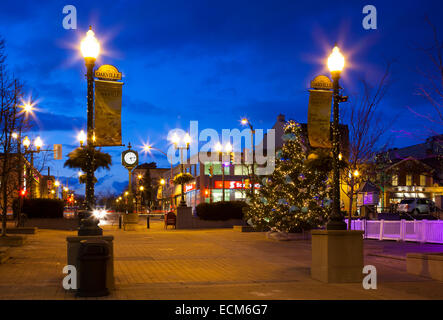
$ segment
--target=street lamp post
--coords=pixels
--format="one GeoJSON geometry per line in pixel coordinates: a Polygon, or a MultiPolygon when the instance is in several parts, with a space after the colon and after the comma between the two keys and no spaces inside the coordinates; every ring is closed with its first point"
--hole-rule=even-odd
{"type": "Polygon", "coordinates": [[[339,103],[346,101],[346,98],[340,95],[340,89],[339,80],[345,64],[345,58],[340,52],[339,48],[336,45],[328,59],[328,67],[331,73],[333,81],[333,127],[332,125],[333,133],[332,141],[333,163],[333,182],[332,187],[333,191],[332,208],[332,213],[326,227],[329,230],[346,230],[346,224],[343,220],[343,216],[341,215],[340,202],[340,185],[339,162],[340,147],[339,116],[339,103]]]}
{"type": "Polygon", "coordinates": [[[30,198],[33,199],[34,197],[34,153],[39,153],[43,144],[43,143],[40,137],[37,137],[34,141],[35,150],[30,149],[31,145],[31,141],[30,140],[26,135],[22,143],[25,149],[25,154],[29,153],[31,158],[30,163],[30,198]]]}
{"type": "Polygon", "coordinates": [[[223,148],[221,144],[219,143],[217,143],[215,147],[216,153],[217,151],[220,157],[221,155],[221,160],[222,180],[222,201],[225,201],[225,173],[223,159],[223,155],[226,154],[230,155],[230,154],[232,151],[232,147],[230,143],[227,143],[225,146],[225,151],[223,151],[223,148]]]}
{"type": "MultiPolygon", "coordinates": [[[[172,141],[176,149],[180,150],[180,159],[181,157],[180,165],[180,170],[182,175],[184,173],[183,152],[183,151],[188,150],[191,142],[191,139],[188,133],[185,135],[184,140],[185,146],[180,146],[179,144],[180,140],[178,136],[174,134],[172,141]]],[[[187,207],[186,202],[184,198],[184,185],[185,184],[181,183],[181,200],[179,206],[183,207],[187,207]]]]}
{"type": "MultiPolygon", "coordinates": [[[[86,175],[85,198],[84,206],[86,210],[79,213],[80,223],[80,227],[78,231],[78,236],[93,235],[103,235],[103,230],[98,226],[99,220],[92,215],[92,210],[94,206],[94,155],[95,151],[94,142],[94,126],[93,122],[94,110],[94,89],[93,70],[97,56],[99,55],[100,49],[100,45],[95,37],[91,27],[90,27],[86,34],[86,37],[81,41],[80,48],[82,54],[84,58],[87,71],[86,75],[87,81],[87,113],[86,154],[86,175]]],[[[84,138],[80,142],[83,147],[84,138]]]]}
{"type": "Polygon", "coordinates": [[[93,101],[94,97],[93,70],[96,59],[100,51],[100,45],[95,37],[91,27],[90,27],[85,37],[81,43],[81,51],[85,60],[85,64],[87,69],[86,77],[87,79],[87,163],[86,170],[85,204],[88,211],[92,210],[94,203],[94,160],[93,131],[94,130],[93,123],[94,102],[93,101]]]}
{"type": "Polygon", "coordinates": [[[251,191],[251,197],[254,197],[254,191],[255,193],[254,185],[255,181],[254,162],[254,139],[255,131],[251,123],[248,118],[243,118],[240,122],[244,125],[248,125],[251,131],[251,146],[252,160],[251,177],[250,182],[252,186],[251,191]]]}

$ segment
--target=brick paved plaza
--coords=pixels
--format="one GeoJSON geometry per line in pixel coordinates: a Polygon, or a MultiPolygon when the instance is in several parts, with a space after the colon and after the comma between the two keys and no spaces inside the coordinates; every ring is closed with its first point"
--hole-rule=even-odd
{"type": "MultiPolygon", "coordinates": [[[[378,277],[378,290],[364,290],[361,284],[326,284],[310,279],[310,241],[303,240],[291,241],[278,241],[267,239],[264,233],[241,233],[226,229],[198,230],[164,230],[161,222],[153,221],[149,230],[140,224],[137,231],[122,231],[116,226],[104,226],[105,234],[114,236],[116,290],[105,299],[310,299],[443,299],[443,282],[406,274],[405,252],[430,251],[443,251],[443,246],[408,243],[382,242],[371,240],[365,241],[365,264],[371,264],[377,267],[378,277]]],[[[39,230],[36,234],[27,236],[27,244],[10,250],[10,259],[0,266],[0,299],[76,299],[74,294],[65,292],[61,285],[63,277],[62,269],[66,264],[66,237],[77,233],[73,231],[39,230]]]]}

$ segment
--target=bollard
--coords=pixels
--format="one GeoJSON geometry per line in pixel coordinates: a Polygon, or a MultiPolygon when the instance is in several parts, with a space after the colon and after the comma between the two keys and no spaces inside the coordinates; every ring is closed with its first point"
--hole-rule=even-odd
{"type": "Polygon", "coordinates": [[[123,228],[122,227],[122,217],[120,213],[119,215],[119,229],[123,228]]]}
{"type": "Polygon", "coordinates": [[[151,228],[150,227],[150,218],[148,214],[147,216],[147,229],[151,228]]]}

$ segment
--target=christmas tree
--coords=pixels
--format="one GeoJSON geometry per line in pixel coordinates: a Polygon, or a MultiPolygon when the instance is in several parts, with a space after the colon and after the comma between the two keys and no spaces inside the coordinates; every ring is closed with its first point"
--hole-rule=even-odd
{"type": "Polygon", "coordinates": [[[290,121],[285,125],[283,139],[285,144],[276,154],[275,169],[272,175],[262,178],[262,186],[255,197],[248,200],[249,206],[245,213],[248,222],[260,229],[269,229],[273,231],[290,232],[297,232],[314,228],[324,224],[328,211],[328,198],[329,194],[328,175],[330,168],[328,157],[310,152],[308,143],[303,135],[301,126],[294,121],[290,121]],[[320,163],[323,165],[312,165],[320,163]]]}

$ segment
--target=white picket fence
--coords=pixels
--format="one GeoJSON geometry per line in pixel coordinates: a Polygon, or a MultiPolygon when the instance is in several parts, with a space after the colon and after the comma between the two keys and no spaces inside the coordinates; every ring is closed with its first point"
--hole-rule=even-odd
{"type": "Polygon", "coordinates": [[[416,220],[412,221],[400,220],[396,221],[380,220],[351,220],[351,226],[352,230],[360,230],[364,231],[364,237],[369,239],[388,240],[408,241],[426,243],[434,243],[443,244],[443,220],[416,220]]]}

